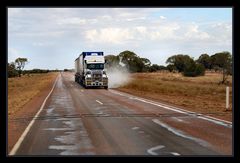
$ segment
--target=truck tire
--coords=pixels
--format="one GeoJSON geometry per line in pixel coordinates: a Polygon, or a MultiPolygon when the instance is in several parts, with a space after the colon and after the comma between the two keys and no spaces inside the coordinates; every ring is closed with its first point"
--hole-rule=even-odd
{"type": "Polygon", "coordinates": [[[104,86],[105,89],[108,89],[108,86],[104,86]]]}

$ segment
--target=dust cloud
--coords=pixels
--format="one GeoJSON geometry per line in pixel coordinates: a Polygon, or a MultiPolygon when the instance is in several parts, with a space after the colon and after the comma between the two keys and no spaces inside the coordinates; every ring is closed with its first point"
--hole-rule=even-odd
{"type": "Polygon", "coordinates": [[[120,68],[109,68],[111,69],[107,69],[108,83],[109,81],[108,86],[110,88],[116,88],[122,86],[123,86],[129,82],[130,80],[130,74],[126,69],[120,68]]]}

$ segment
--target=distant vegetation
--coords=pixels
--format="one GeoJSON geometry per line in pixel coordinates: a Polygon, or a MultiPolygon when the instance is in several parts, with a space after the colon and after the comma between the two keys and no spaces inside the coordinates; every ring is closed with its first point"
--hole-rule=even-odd
{"type": "MultiPolygon", "coordinates": [[[[220,71],[222,74],[222,79],[218,84],[225,84],[227,80],[228,75],[232,75],[232,55],[228,52],[225,51],[217,53],[211,56],[207,54],[202,54],[196,61],[188,55],[180,54],[174,55],[170,57],[166,60],[167,66],[160,65],[156,64],[151,64],[150,60],[146,58],[142,58],[133,52],[128,50],[122,52],[117,55],[105,55],[106,63],[106,68],[118,68],[116,69],[126,68],[129,72],[133,73],[138,72],[150,72],[163,71],[161,70],[172,72],[181,72],[184,76],[189,77],[203,76],[205,74],[205,70],[216,71],[214,72],[220,71]]],[[[57,70],[39,69],[27,70],[23,70],[25,66],[28,62],[28,58],[17,58],[14,62],[8,63],[8,77],[14,77],[19,76],[20,78],[22,74],[41,73],[58,72],[62,70],[55,69],[57,70]]],[[[63,71],[74,71],[71,69],[65,69],[63,71]]]]}
{"type": "Polygon", "coordinates": [[[214,72],[221,71],[223,75],[220,83],[225,84],[228,75],[232,75],[232,55],[228,52],[220,52],[210,56],[207,54],[202,54],[196,61],[188,55],[180,54],[174,55],[170,57],[166,60],[167,66],[159,65],[155,64],[151,64],[150,60],[146,58],[142,58],[138,56],[138,55],[131,51],[126,50],[117,55],[109,55],[105,56],[106,62],[106,68],[114,67],[119,68],[126,67],[129,71],[133,73],[138,72],[154,72],[163,70],[171,72],[181,72],[184,76],[189,77],[203,76],[205,74],[205,70],[216,71],[214,72]]]}
{"type": "MultiPolygon", "coordinates": [[[[8,78],[15,77],[21,77],[21,75],[26,75],[38,73],[42,73],[55,72],[59,72],[62,70],[54,69],[56,70],[42,69],[37,69],[27,70],[23,70],[25,66],[28,62],[28,59],[26,58],[17,58],[15,61],[15,62],[8,63],[8,78]]],[[[66,68],[65,70],[67,70],[66,68]]]]}
{"type": "Polygon", "coordinates": [[[28,59],[26,58],[17,58],[15,61],[15,67],[18,72],[19,78],[21,76],[22,72],[22,71],[27,63],[28,63],[28,59]]]}

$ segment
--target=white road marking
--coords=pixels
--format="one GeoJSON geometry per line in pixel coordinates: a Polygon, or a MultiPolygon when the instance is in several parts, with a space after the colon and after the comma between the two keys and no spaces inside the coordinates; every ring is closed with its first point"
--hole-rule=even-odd
{"type": "Polygon", "coordinates": [[[189,111],[175,107],[164,104],[157,102],[156,102],[142,98],[139,98],[135,96],[129,95],[125,93],[124,94],[114,90],[109,90],[109,92],[120,95],[121,96],[128,97],[129,99],[136,100],[146,103],[150,104],[164,108],[168,110],[174,111],[179,113],[186,114],[192,116],[196,116],[198,118],[206,120],[214,123],[220,125],[227,127],[232,127],[232,122],[220,119],[214,117],[208,116],[201,114],[199,114],[195,112],[189,111]]]}
{"type": "Polygon", "coordinates": [[[49,149],[62,150],[73,150],[77,148],[73,145],[51,145],[50,144],[49,149]]]}
{"type": "Polygon", "coordinates": [[[176,152],[171,152],[172,155],[179,156],[180,154],[176,152]]]}
{"type": "Polygon", "coordinates": [[[102,105],[103,103],[98,100],[95,101],[102,105]]]}
{"type": "Polygon", "coordinates": [[[176,117],[171,117],[171,118],[176,120],[180,122],[183,122],[183,120],[176,117]]]}
{"type": "Polygon", "coordinates": [[[22,134],[15,145],[14,146],[12,150],[10,151],[9,155],[14,155],[19,148],[24,139],[32,126],[34,124],[35,120],[36,119],[37,119],[40,113],[43,109],[47,100],[53,91],[58,80],[59,76],[60,75],[58,75],[52,88],[48,95],[45,99],[41,106],[40,110],[38,111],[32,120],[22,134]]]}
{"type": "Polygon", "coordinates": [[[157,155],[159,154],[153,151],[155,151],[163,148],[166,146],[161,145],[157,145],[159,146],[153,147],[147,150],[148,153],[152,155],[157,155]]]}
{"type": "Polygon", "coordinates": [[[100,111],[96,114],[101,114],[99,115],[103,114],[103,111],[100,111]]]}
{"type": "Polygon", "coordinates": [[[157,119],[152,119],[153,122],[159,125],[164,128],[165,128],[169,131],[173,133],[178,136],[188,139],[192,140],[204,146],[209,146],[209,144],[205,141],[201,139],[196,138],[186,134],[183,132],[174,128],[173,128],[166,124],[162,122],[157,119]]]}
{"type": "Polygon", "coordinates": [[[138,127],[133,127],[132,130],[138,130],[140,128],[138,127]]]}
{"type": "Polygon", "coordinates": [[[218,124],[226,127],[230,127],[231,129],[232,125],[232,124],[226,123],[224,123],[228,121],[226,121],[222,120],[224,121],[219,121],[218,119],[213,117],[209,118],[206,118],[210,116],[201,116],[199,117],[198,118],[210,121],[216,124],[218,124]]]}
{"type": "Polygon", "coordinates": [[[71,128],[46,128],[42,130],[55,131],[64,131],[71,130],[71,128]]]}

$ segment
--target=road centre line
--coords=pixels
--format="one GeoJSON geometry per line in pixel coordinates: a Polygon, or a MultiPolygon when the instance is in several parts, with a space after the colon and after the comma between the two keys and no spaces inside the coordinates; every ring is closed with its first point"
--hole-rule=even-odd
{"type": "Polygon", "coordinates": [[[54,89],[59,77],[59,75],[58,75],[52,88],[47,97],[46,97],[39,110],[29,124],[20,137],[10,152],[9,155],[15,155],[15,154],[19,148],[20,146],[27,134],[29,132],[35,121],[35,119],[37,119],[40,113],[43,109],[45,105],[46,102],[50,96],[54,89]]]}
{"type": "Polygon", "coordinates": [[[95,101],[102,105],[103,103],[98,100],[95,101]]]}

